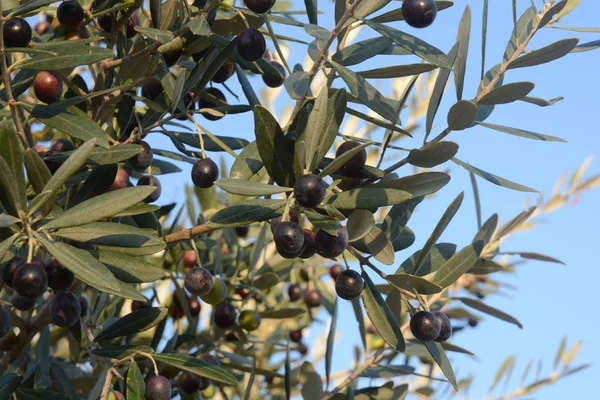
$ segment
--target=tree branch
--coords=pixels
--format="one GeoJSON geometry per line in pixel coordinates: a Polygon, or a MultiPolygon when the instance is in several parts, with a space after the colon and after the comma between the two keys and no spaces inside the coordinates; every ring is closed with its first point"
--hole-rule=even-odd
{"type": "MultiPolygon", "coordinates": [[[[361,4],[363,0],[355,0],[352,4],[348,6],[345,12],[331,32],[330,37],[323,47],[321,48],[315,61],[309,73],[308,80],[308,88],[311,84],[323,61],[326,57],[327,51],[332,44],[336,37],[338,32],[343,28],[346,23],[353,15],[357,7],[361,4]]],[[[288,126],[291,124],[300,110],[303,103],[307,96],[305,95],[298,99],[288,121],[288,126]]],[[[328,81],[328,88],[332,82],[328,81]]]]}

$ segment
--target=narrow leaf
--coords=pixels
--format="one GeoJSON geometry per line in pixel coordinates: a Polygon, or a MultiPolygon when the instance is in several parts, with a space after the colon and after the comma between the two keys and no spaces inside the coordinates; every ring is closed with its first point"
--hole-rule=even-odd
{"type": "Polygon", "coordinates": [[[131,335],[148,330],[152,328],[165,318],[168,312],[167,308],[145,308],[133,312],[124,316],[109,326],[97,335],[94,340],[95,342],[131,335]]]}
{"type": "Polygon", "coordinates": [[[373,325],[384,340],[387,343],[393,348],[402,352],[405,348],[405,341],[397,321],[393,313],[368,275],[363,270],[362,275],[365,282],[365,288],[362,293],[362,297],[366,312],[373,325]]]}
{"type": "Polygon", "coordinates": [[[328,387],[330,382],[330,378],[332,362],[333,353],[335,341],[336,328],[337,322],[337,303],[338,299],[336,298],[330,326],[327,338],[325,361],[326,375],[326,386],[328,387]]]}
{"type": "Polygon", "coordinates": [[[460,297],[456,299],[459,300],[464,304],[479,311],[495,317],[502,320],[514,324],[523,330],[523,326],[518,320],[502,311],[487,305],[482,302],[478,300],[460,297]]]}
{"type": "Polygon", "coordinates": [[[432,281],[440,286],[444,288],[449,286],[458,280],[461,276],[472,268],[479,259],[483,246],[483,241],[478,241],[465,247],[444,263],[434,275],[432,281]]]}
{"type": "Polygon", "coordinates": [[[547,135],[537,133],[525,130],[514,128],[498,125],[482,122],[477,122],[478,125],[501,132],[517,136],[535,140],[546,141],[563,142],[567,142],[563,139],[558,137],[547,135]]]}
{"type": "Polygon", "coordinates": [[[126,386],[127,400],[145,400],[145,393],[146,387],[143,376],[137,363],[135,362],[131,362],[128,369],[126,381],[126,386]]]}
{"type": "Polygon", "coordinates": [[[82,225],[97,221],[112,216],[125,210],[141,202],[149,196],[156,188],[152,186],[138,186],[136,187],[126,188],[116,191],[106,193],[95,197],[78,204],[44,226],[48,230],[82,225]]]}
{"type": "Polygon", "coordinates": [[[461,192],[452,202],[448,207],[440,219],[437,224],[420,253],[418,258],[413,267],[413,275],[419,275],[419,269],[423,262],[429,254],[431,250],[441,236],[444,231],[456,214],[461,205],[464,198],[464,192],[461,192]]]}
{"type": "Polygon", "coordinates": [[[516,59],[516,60],[509,64],[508,69],[511,69],[527,67],[539,65],[547,63],[563,57],[568,54],[577,46],[579,39],[575,38],[563,39],[549,45],[526,54],[516,59]]]}
{"type": "Polygon", "coordinates": [[[519,191],[528,192],[537,192],[536,190],[516,183],[482,170],[469,164],[462,161],[456,158],[452,158],[453,162],[476,175],[481,177],[490,182],[496,185],[519,191]]]}
{"type": "Polygon", "coordinates": [[[223,369],[201,359],[187,355],[181,354],[172,354],[162,353],[160,354],[154,354],[153,357],[157,362],[161,362],[179,369],[185,371],[229,385],[237,385],[238,383],[237,379],[228,372],[223,369]]]}

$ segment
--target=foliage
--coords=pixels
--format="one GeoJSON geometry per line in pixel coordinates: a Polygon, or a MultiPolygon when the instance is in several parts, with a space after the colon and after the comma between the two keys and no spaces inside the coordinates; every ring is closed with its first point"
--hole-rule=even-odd
{"type": "MultiPolygon", "coordinates": [[[[481,127],[536,141],[565,141],[558,137],[485,122],[498,105],[525,101],[545,108],[562,99],[531,98],[534,82],[505,82],[513,69],[542,65],[573,53],[597,49],[598,41],[584,44],[569,37],[535,50],[529,43],[543,28],[560,28],[561,19],[579,4],[574,0],[548,1],[539,9],[532,5],[516,20],[514,30],[500,62],[486,70],[486,55],[487,0],[484,4],[481,79],[474,98],[464,98],[472,15],[466,5],[454,46],[446,52],[391,25],[404,19],[401,9],[385,0],[324,3],[319,6],[334,8],[335,23],[328,29],[315,1],[304,1],[305,11],[293,10],[291,2],[279,1],[268,13],[256,14],[257,1],[247,0],[247,8],[220,1],[138,0],[80,0],[84,16],[77,29],[67,29],[56,13],[61,4],[51,0],[1,1],[0,15],[0,262],[3,269],[0,399],[50,399],[143,398],[153,390],[148,378],[159,374],[170,378],[174,393],[186,398],[351,398],[404,399],[409,393],[432,399],[469,388],[471,377],[457,377],[446,353],[472,353],[449,342],[421,342],[412,336],[408,319],[419,310],[444,311],[455,324],[454,334],[478,323],[480,312],[523,328],[519,320],[482,300],[502,287],[493,274],[511,272],[526,259],[561,262],[547,255],[499,248],[504,239],[535,224],[535,217],[562,207],[571,198],[600,184],[600,176],[583,179],[588,162],[575,172],[564,192],[565,175],[552,196],[500,226],[496,213],[484,220],[477,192],[478,178],[514,191],[536,191],[460,160],[458,144],[447,139],[452,132],[481,127]],[[403,253],[416,239],[408,224],[416,207],[427,208],[425,200],[442,190],[451,177],[438,168],[449,161],[469,172],[475,193],[478,229],[472,242],[460,245],[438,241],[462,204],[463,193],[450,203],[424,245],[407,258],[403,253]],[[356,349],[356,366],[339,374],[332,371],[339,301],[329,277],[330,267],[348,263],[360,267],[359,294],[352,301],[364,349],[356,349]],[[307,346],[291,334],[317,323],[321,307],[331,319],[324,352],[326,376],[321,377],[306,355],[307,346]],[[29,307],[18,306],[17,260],[41,266],[50,288],[29,307]],[[160,180],[182,171],[173,161],[195,164],[183,201],[159,206],[151,204],[160,197],[160,180]],[[255,126],[250,138],[216,135],[204,127],[206,120],[215,121],[238,113],[251,113],[255,126]],[[257,29],[272,42],[274,51],[249,62],[237,37],[245,29],[257,29]],[[294,105],[284,118],[271,111],[278,88],[256,95],[251,76],[261,74],[267,87],[283,86],[294,105]],[[30,44],[11,47],[12,34],[2,28],[17,16],[37,24],[30,44]],[[300,176],[315,173],[314,182],[324,182],[324,194],[312,207],[300,205],[300,176]],[[294,254],[283,252],[278,232],[285,221],[299,221],[302,246],[294,254]],[[376,55],[412,56],[421,61],[368,70],[360,65],[376,55]],[[80,302],[61,309],[63,320],[70,314],[77,322],[62,327],[56,315],[55,291],[73,292],[80,302]],[[35,81],[39,71],[50,71],[59,84],[58,101],[43,104],[41,92],[54,89],[35,81]],[[311,68],[287,64],[288,43],[306,44],[311,68]],[[76,277],[73,284],[59,290],[47,264],[56,261],[76,277]],[[374,80],[408,78],[405,86],[389,95],[380,91],[374,80]],[[457,100],[446,112],[439,109],[452,74],[457,100]],[[424,119],[423,145],[408,149],[397,144],[420,133],[417,122],[424,119]],[[144,140],[161,135],[174,144],[170,149],[151,149],[144,140]],[[303,30],[312,42],[276,33],[281,25],[303,30]],[[191,268],[207,270],[215,280],[192,282],[191,268]],[[245,98],[239,99],[224,82],[235,74],[245,98]],[[199,376],[193,395],[184,392],[184,378],[199,376]],[[340,140],[358,142],[349,150],[330,152],[340,140]],[[348,44],[359,30],[370,32],[374,37],[348,44]],[[231,164],[208,162],[217,153],[229,155],[231,164]],[[445,129],[434,134],[434,121],[446,113],[445,129]],[[357,387],[361,377],[378,378],[375,386],[357,387]],[[400,160],[387,166],[389,152],[406,152],[400,160]],[[370,135],[348,134],[360,122],[370,135]],[[304,303],[292,295],[295,285],[303,287],[304,303]],[[408,106],[411,116],[403,123],[400,112],[408,106]],[[412,174],[398,172],[406,163],[414,167],[412,174]],[[395,272],[383,272],[378,265],[395,266],[395,272]],[[239,100],[230,103],[223,91],[239,100]],[[417,388],[412,377],[426,383],[417,388]],[[397,361],[402,353],[410,363],[397,361]],[[429,365],[428,375],[418,368],[429,365]]],[[[503,398],[524,396],[586,367],[570,366],[581,344],[568,350],[562,342],[553,367],[563,366],[547,378],[536,378],[503,398]]],[[[510,356],[501,366],[489,390],[510,377],[516,364],[510,356]]],[[[457,5],[450,1],[435,1],[438,12],[457,5]]]]}

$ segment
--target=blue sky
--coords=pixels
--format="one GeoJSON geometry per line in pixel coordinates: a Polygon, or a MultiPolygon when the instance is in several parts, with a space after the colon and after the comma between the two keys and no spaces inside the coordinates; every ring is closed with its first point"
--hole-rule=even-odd
{"type": "MultiPolygon", "coordinates": [[[[600,357],[600,348],[596,343],[599,326],[592,309],[600,273],[592,251],[600,235],[600,216],[595,205],[600,204],[600,190],[584,193],[576,205],[568,205],[557,212],[546,215],[536,230],[517,234],[503,245],[503,251],[535,251],[561,259],[566,266],[532,261],[519,267],[516,274],[495,276],[498,280],[516,286],[518,291],[510,292],[512,298],[489,296],[485,302],[512,314],[524,324],[524,330],[489,317],[475,330],[468,330],[453,339],[455,343],[476,353],[477,360],[452,354],[451,358],[460,378],[472,373],[476,379],[469,394],[470,398],[483,398],[501,361],[510,354],[517,354],[517,364],[509,389],[515,389],[529,357],[543,358],[543,376],[549,373],[556,349],[562,337],[567,334],[569,347],[581,339],[584,344],[575,364],[593,362],[600,357]]],[[[498,107],[487,122],[515,127],[564,138],[569,143],[551,143],[527,140],[479,127],[451,134],[448,138],[460,144],[459,158],[485,170],[534,188],[549,196],[558,177],[566,170],[573,171],[590,155],[599,152],[600,116],[596,91],[600,86],[597,75],[600,51],[570,55],[550,64],[511,71],[504,82],[532,81],[537,84],[531,95],[547,99],[564,96],[564,100],[550,107],[542,108],[521,102],[498,107]]],[[[417,241],[411,248],[396,255],[398,261],[404,260],[423,244],[448,204],[461,190],[465,190],[465,200],[456,217],[441,239],[463,246],[472,238],[476,229],[474,205],[467,172],[452,164],[442,166],[451,169],[452,181],[435,198],[421,204],[409,225],[416,233],[417,241]]],[[[481,1],[457,1],[453,8],[439,13],[433,27],[417,31],[400,22],[392,23],[393,27],[415,34],[447,52],[453,44],[461,15],[467,2],[473,9],[473,26],[464,98],[474,97],[479,78],[481,46],[481,1]]],[[[522,210],[525,202],[534,203],[536,196],[502,188],[478,179],[484,219],[496,211],[503,223],[522,210]]],[[[511,2],[490,1],[488,36],[487,68],[500,62],[512,28],[511,2]]],[[[534,395],[538,400],[551,400],[563,398],[588,398],[600,366],[594,366],[534,395]]],[[[359,341],[350,304],[342,304],[338,329],[343,334],[334,354],[334,371],[348,367],[351,356],[347,346],[359,341]]],[[[228,116],[217,123],[201,121],[213,133],[251,138],[253,134],[251,114],[228,116]]],[[[596,27],[600,12],[600,2],[585,0],[563,22],[564,26],[596,27]]],[[[161,202],[180,201],[183,185],[189,182],[189,165],[180,164],[184,171],[181,175],[162,177],[163,191],[161,202]]],[[[539,48],[562,38],[579,37],[585,42],[600,39],[600,33],[583,33],[546,29],[534,39],[530,49],[539,48]]],[[[415,58],[404,56],[387,56],[360,66],[360,69],[417,62],[415,58]]],[[[446,112],[455,100],[454,88],[451,84],[441,105],[433,132],[442,131],[446,112]]],[[[321,1],[318,6],[327,12],[319,17],[321,25],[331,29],[333,2],[321,1]]],[[[300,29],[274,24],[275,32],[305,39],[310,38],[300,29]]],[[[305,51],[302,46],[293,45],[289,64],[303,63],[305,51]]],[[[417,147],[422,139],[422,132],[417,132],[415,140],[402,142],[404,146],[417,147]]],[[[600,172],[600,162],[594,161],[588,170],[586,178],[600,172]]],[[[154,135],[149,140],[154,146],[164,148],[167,141],[154,135]]],[[[518,0],[519,14],[531,4],[528,0],[518,0]]],[[[290,102],[284,92],[277,104],[279,109],[290,102]]],[[[263,85],[259,76],[250,79],[257,90],[263,85]]],[[[236,82],[229,86],[243,98],[236,82]]],[[[296,2],[294,9],[303,9],[303,2],[296,2]]],[[[384,10],[400,7],[398,1],[384,10]]],[[[381,139],[383,132],[378,131],[373,138],[381,139]]],[[[405,168],[400,174],[409,174],[411,170],[405,168]]],[[[315,329],[312,337],[323,333],[315,329]]],[[[274,50],[269,40],[267,45],[274,50]]]]}

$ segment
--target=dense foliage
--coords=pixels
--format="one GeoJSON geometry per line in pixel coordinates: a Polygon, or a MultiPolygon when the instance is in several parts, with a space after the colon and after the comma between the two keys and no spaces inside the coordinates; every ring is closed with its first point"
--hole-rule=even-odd
{"type": "MultiPolygon", "coordinates": [[[[500,289],[492,274],[512,271],[522,259],[561,262],[539,253],[500,250],[500,243],[540,215],[600,183],[599,177],[583,180],[584,166],[574,173],[568,188],[500,225],[498,215],[483,216],[477,203],[478,230],[466,247],[438,241],[463,202],[463,192],[448,205],[423,247],[400,253],[414,244],[415,234],[407,225],[416,207],[427,208],[426,198],[443,189],[451,177],[437,167],[448,162],[469,172],[476,194],[478,179],[516,191],[533,192],[530,188],[482,170],[457,158],[459,145],[446,139],[454,132],[478,126],[533,140],[563,141],[557,137],[485,122],[496,106],[521,101],[545,108],[562,99],[532,98],[533,82],[505,82],[512,69],[532,67],[600,46],[598,42],[579,44],[578,39],[564,39],[535,50],[529,43],[538,31],[555,26],[579,4],[578,0],[535,2],[518,18],[513,0],[514,31],[498,64],[486,69],[487,0],[484,4],[481,79],[472,99],[463,98],[472,19],[470,6],[465,7],[454,46],[446,52],[402,30],[404,24],[423,29],[435,23],[437,14],[454,5],[451,1],[405,0],[399,5],[386,0],[322,1],[318,6],[334,10],[322,15],[315,0],[305,0],[302,13],[283,0],[245,0],[243,5],[211,0],[65,0],[0,0],[0,265],[2,269],[0,320],[0,399],[102,399],[239,398],[370,399],[439,398],[469,387],[471,378],[457,379],[446,352],[472,353],[452,343],[453,335],[479,324],[480,312],[521,327],[519,320],[483,302],[487,294],[500,289]],[[340,374],[332,371],[335,346],[339,301],[352,303],[363,348],[356,348],[356,365],[340,374]],[[325,376],[317,374],[302,333],[324,316],[330,320],[324,346],[325,376]],[[215,135],[204,126],[247,112],[255,120],[252,138],[215,135]],[[182,201],[168,205],[161,201],[161,182],[180,171],[178,161],[193,165],[182,201]],[[283,87],[294,105],[285,117],[277,115],[253,89],[259,83],[268,91],[283,87]],[[419,62],[361,71],[360,65],[377,56],[416,58],[419,62]],[[310,68],[287,63],[288,43],[306,45],[310,68]],[[383,93],[372,80],[406,78],[401,92],[383,93]],[[359,121],[372,133],[369,139],[343,129],[349,118],[359,121]],[[278,26],[303,31],[312,42],[278,33],[278,26]],[[170,150],[152,147],[152,138],[161,134],[172,142],[170,150]],[[423,134],[422,144],[406,149],[397,143],[423,134]],[[400,120],[406,107],[412,122],[424,118],[424,130],[400,120]],[[457,100],[444,114],[439,109],[444,94],[457,100]],[[413,94],[421,81],[429,83],[425,98],[413,94]],[[433,133],[435,116],[445,121],[443,131],[433,133]],[[363,40],[354,36],[359,29],[376,36],[363,40]],[[396,152],[400,160],[392,164],[383,156],[396,152]],[[358,385],[360,378],[374,378],[372,386],[358,385]],[[455,92],[445,93],[452,74],[455,92]]],[[[508,396],[521,397],[583,368],[569,366],[579,347],[567,351],[563,341],[554,363],[562,367],[549,378],[537,378],[508,396]]],[[[505,360],[492,387],[514,368],[514,358],[505,360]]]]}

